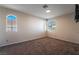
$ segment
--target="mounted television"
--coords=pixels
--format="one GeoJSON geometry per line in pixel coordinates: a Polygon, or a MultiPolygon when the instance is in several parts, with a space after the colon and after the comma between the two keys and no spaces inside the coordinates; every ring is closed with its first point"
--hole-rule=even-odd
{"type": "Polygon", "coordinates": [[[75,19],[76,23],[79,22],[79,4],[76,4],[75,7],[75,19]]]}

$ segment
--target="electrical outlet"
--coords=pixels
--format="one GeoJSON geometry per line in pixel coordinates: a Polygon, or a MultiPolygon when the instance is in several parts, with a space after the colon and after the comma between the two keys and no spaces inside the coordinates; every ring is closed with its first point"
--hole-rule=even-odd
{"type": "Polygon", "coordinates": [[[8,42],[8,40],[5,41],[8,42]]]}

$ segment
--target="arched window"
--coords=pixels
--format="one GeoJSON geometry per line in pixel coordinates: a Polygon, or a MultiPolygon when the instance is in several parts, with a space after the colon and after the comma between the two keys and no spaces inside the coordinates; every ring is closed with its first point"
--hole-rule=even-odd
{"type": "Polygon", "coordinates": [[[10,15],[6,16],[6,32],[17,32],[17,17],[14,15],[10,15]]]}

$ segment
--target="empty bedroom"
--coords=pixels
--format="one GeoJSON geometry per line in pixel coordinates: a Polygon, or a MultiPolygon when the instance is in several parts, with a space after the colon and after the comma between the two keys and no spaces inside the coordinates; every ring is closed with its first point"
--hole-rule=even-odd
{"type": "Polygon", "coordinates": [[[79,5],[77,4],[0,4],[0,55],[78,55],[79,53],[79,5]]]}

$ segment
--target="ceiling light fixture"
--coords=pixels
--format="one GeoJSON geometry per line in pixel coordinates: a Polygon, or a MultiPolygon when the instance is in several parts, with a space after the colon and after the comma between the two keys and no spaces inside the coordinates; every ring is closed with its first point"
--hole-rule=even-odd
{"type": "Polygon", "coordinates": [[[51,10],[46,10],[46,14],[47,13],[51,12],[51,10]]]}
{"type": "Polygon", "coordinates": [[[48,13],[52,11],[48,9],[48,5],[45,4],[43,7],[46,11],[46,13],[48,13]]]}

